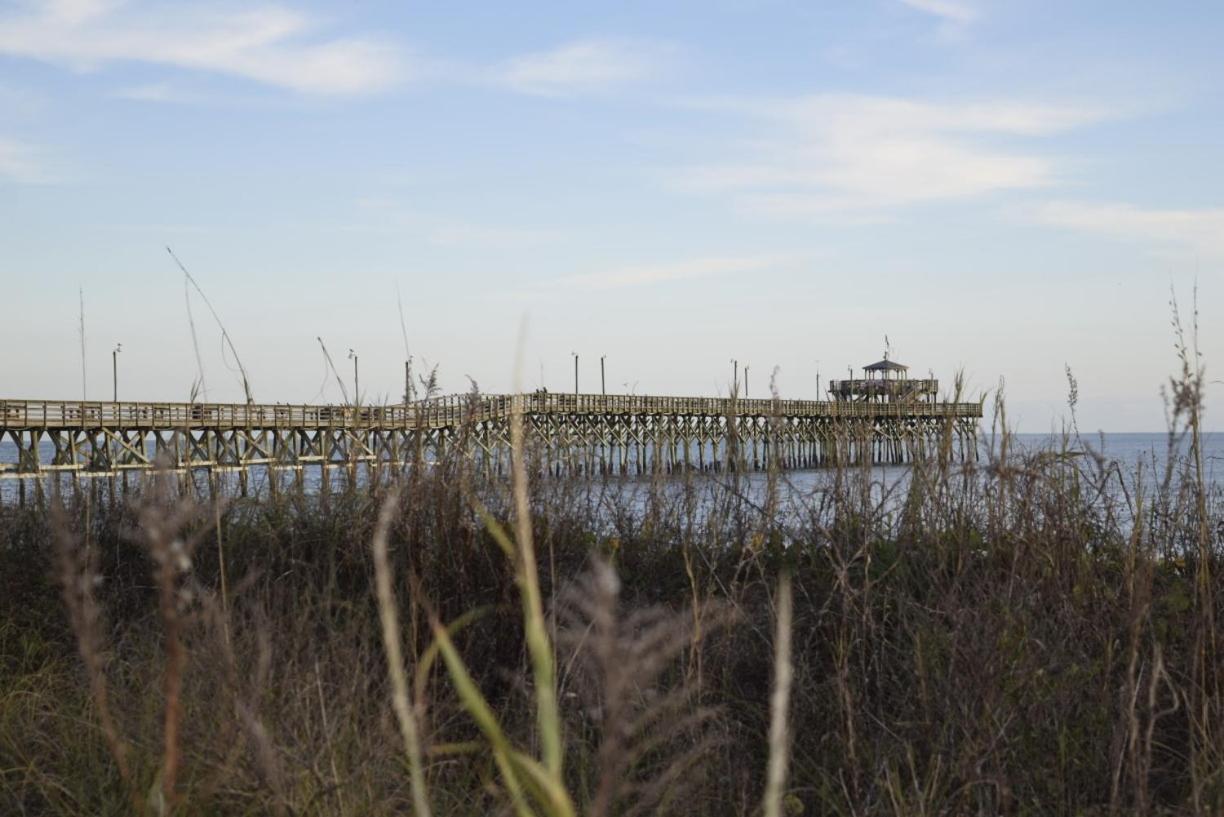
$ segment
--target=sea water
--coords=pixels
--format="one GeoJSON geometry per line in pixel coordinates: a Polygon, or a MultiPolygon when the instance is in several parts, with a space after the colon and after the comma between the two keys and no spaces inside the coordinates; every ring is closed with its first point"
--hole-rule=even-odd
{"type": "MultiPolygon", "coordinates": [[[[1096,462],[1116,463],[1123,478],[1129,478],[1143,468],[1148,484],[1161,477],[1171,453],[1175,460],[1186,455],[1190,449],[1188,436],[1172,437],[1166,432],[1147,433],[1103,433],[1063,437],[1041,434],[1016,434],[1011,436],[1012,454],[1021,456],[1041,452],[1062,452],[1094,467],[1096,462]]],[[[778,483],[790,499],[804,500],[829,488],[833,473],[827,469],[786,470],[778,483]]],[[[750,498],[763,496],[769,477],[762,471],[751,471],[733,478],[726,472],[667,476],[664,480],[677,483],[684,479],[706,481],[715,486],[734,483],[750,498]]],[[[1201,437],[1205,483],[1213,486],[1224,474],[1224,432],[1207,432],[1201,437]]],[[[871,468],[872,480],[882,492],[895,492],[909,473],[908,465],[878,465],[871,468]]],[[[630,491],[644,490],[656,481],[651,475],[598,478],[595,479],[615,483],[630,491]]],[[[979,441],[978,463],[988,463],[998,455],[999,439],[985,433],[979,441]]],[[[10,501],[18,496],[18,478],[0,479],[0,501],[10,501]]],[[[16,446],[9,440],[0,441],[0,463],[16,463],[16,446]]],[[[304,480],[308,491],[321,488],[320,468],[306,467],[304,480]]],[[[265,485],[268,477],[265,469],[254,467],[250,473],[251,490],[258,491],[265,485]]],[[[40,448],[40,459],[45,462],[53,456],[54,448],[48,440],[40,448]]],[[[332,469],[328,476],[334,486],[340,485],[345,478],[340,469],[332,469]]],[[[291,477],[281,472],[280,477],[286,486],[291,477]]],[[[71,480],[70,475],[58,475],[61,483],[71,480]]],[[[236,481],[235,474],[224,474],[226,481],[236,481]]],[[[204,471],[196,471],[196,477],[204,477],[204,471]]],[[[26,478],[28,489],[34,480],[26,478]]]]}

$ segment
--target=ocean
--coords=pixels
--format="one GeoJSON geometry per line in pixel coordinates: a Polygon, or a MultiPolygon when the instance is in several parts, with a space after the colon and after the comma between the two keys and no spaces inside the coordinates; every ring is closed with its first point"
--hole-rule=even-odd
{"type": "MultiPolygon", "coordinates": [[[[1064,439],[1046,434],[1016,434],[1012,436],[1013,453],[1030,453],[1067,450],[1072,456],[1117,463],[1123,474],[1136,474],[1141,466],[1150,485],[1153,476],[1162,473],[1171,450],[1175,455],[1184,455],[1190,447],[1187,438],[1172,440],[1167,432],[1146,433],[1101,433],[1064,439]]],[[[782,483],[790,499],[800,501],[825,489],[830,475],[826,469],[788,470],[782,483]]],[[[1203,435],[1203,454],[1205,481],[1213,485],[1224,476],[1224,432],[1210,432],[1203,435]]],[[[885,489],[893,488],[907,476],[909,466],[875,466],[872,474],[885,489]]],[[[608,477],[607,482],[616,483],[631,491],[649,484],[650,476],[608,477]]],[[[11,501],[19,495],[19,479],[0,479],[0,501],[11,501]]],[[[750,494],[762,490],[768,478],[762,472],[750,472],[741,483],[750,494]]],[[[987,434],[979,442],[979,462],[989,461],[998,441],[987,434]]],[[[0,441],[0,463],[16,463],[16,447],[10,440],[0,441]]],[[[307,468],[307,487],[318,488],[320,479],[317,469],[307,468]]],[[[719,482],[727,480],[727,474],[700,474],[693,478],[719,482]]],[[[267,476],[253,468],[251,483],[257,490],[267,476]]],[[[45,443],[39,453],[44,461],[49,460],[54,452],[50,443],[45,443]]],[[[333,478],[339,480],[341,475],[333,472],[333,478]]]]}

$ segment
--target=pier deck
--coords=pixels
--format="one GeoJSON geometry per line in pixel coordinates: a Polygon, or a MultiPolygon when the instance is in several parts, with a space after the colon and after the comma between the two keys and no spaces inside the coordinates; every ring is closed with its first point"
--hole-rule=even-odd
{"type": "Polygon", "coordinates": [[[975,436],[982,405],[975,402],[860,402],[544,393],[516,395],[458,395],[410,403],[377,406],[0,400],[0,444],[11,443],[10,454],[0,458],[0,479],[63,472],[95,476],[150,468],[239,470],[257,466],[269,468],[336,467],[365,463],[376,466],[436,460],[449,445],[462,444],[468,454],[499,468],[508,452],[510,415],[519,403],[532,444],[543,452],[542,463],[549,471],[583,473],[628,473],[660,468],[764,467],[772,461],[781,467],[810,467],[843,460],[900,463],[921,455],[942,435],[951,434],[963,450],[975,436]]]}

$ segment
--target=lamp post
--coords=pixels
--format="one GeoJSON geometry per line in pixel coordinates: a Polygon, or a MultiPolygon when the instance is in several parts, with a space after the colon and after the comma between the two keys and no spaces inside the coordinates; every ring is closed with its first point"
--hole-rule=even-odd
{"type": "Polygon", "coordinates": [[[601,395],[606,395],[606,384],[605,365],[606,355],[601,355],[600,359],[601,375],[601,395]]]}
{"type": "Polygon", "coordinates": [[[112,363],[113,385],[113,401],[118,403],[117,390],[117,356],[121,351],[121,343],[117,343],[112,351],[112,363]]]}
{"type": "Polygon", "coordinates": [[[355,404],[360,402],[359,380],[358,361],[358,354],[351,348],[348,349],[348,357],[353,361],[354,371],[354,402],[355,404]]]}
{"type": "Polygon", "coordinates": [[[574,392],[576,396],[579,392],[579,355],[575,352],[571,352],[574,359],[574,392]]]}
{"type": "Polygon", "coordinates": [[[745,385],[744,394],[745,398],[748,398],[749,386],[749,366],[745,365],[744,369],[745,373],[745,385]]]}
{"type": "Polygon", "coordinates": [[[819,367],[820,365],[820,361],[818,358],[815,362],[816,366],[816,383],[817,387],[816,400],[819,401],[821,396],[821,386],[820,371],[819,367]]]}
{"type": "Polygon", "coordinates": [[[733,390],[738,390],[738,360],[734,359],[730,359],[733,365],[733,375],[732,386],[733,390]]]}

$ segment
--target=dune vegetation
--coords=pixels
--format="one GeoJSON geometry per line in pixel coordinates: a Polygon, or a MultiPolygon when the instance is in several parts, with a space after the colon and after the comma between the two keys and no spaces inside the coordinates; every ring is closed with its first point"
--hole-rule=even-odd
{"type": "Polygon", "coordinates": [[[819,491],[801,492],[776,472],[755,492],[736,473],[569,480],[534,476],[531,447],[521,442],[511,478],[484,477],[458,457],[326,491],[280,491],[255,497],[199,494],[166,476],[125,490],[97,481],[0,508],[0,814],[673,815],[1219,814],[1224,807],[1224,618],[1219,585],[1224,519],[1218,490],[1203,478],[1200,430],[1202,371],[1183,348],[1182,371],[1169,385],[1170,443],[1180,455],[1133,469],[1100,457],[1074,430],[1045,451],[1016,451],[998,401],[987,457],[962,464],[945,448],[888,486],[871,467],[847,465],[822,473],[819,491]]]}

